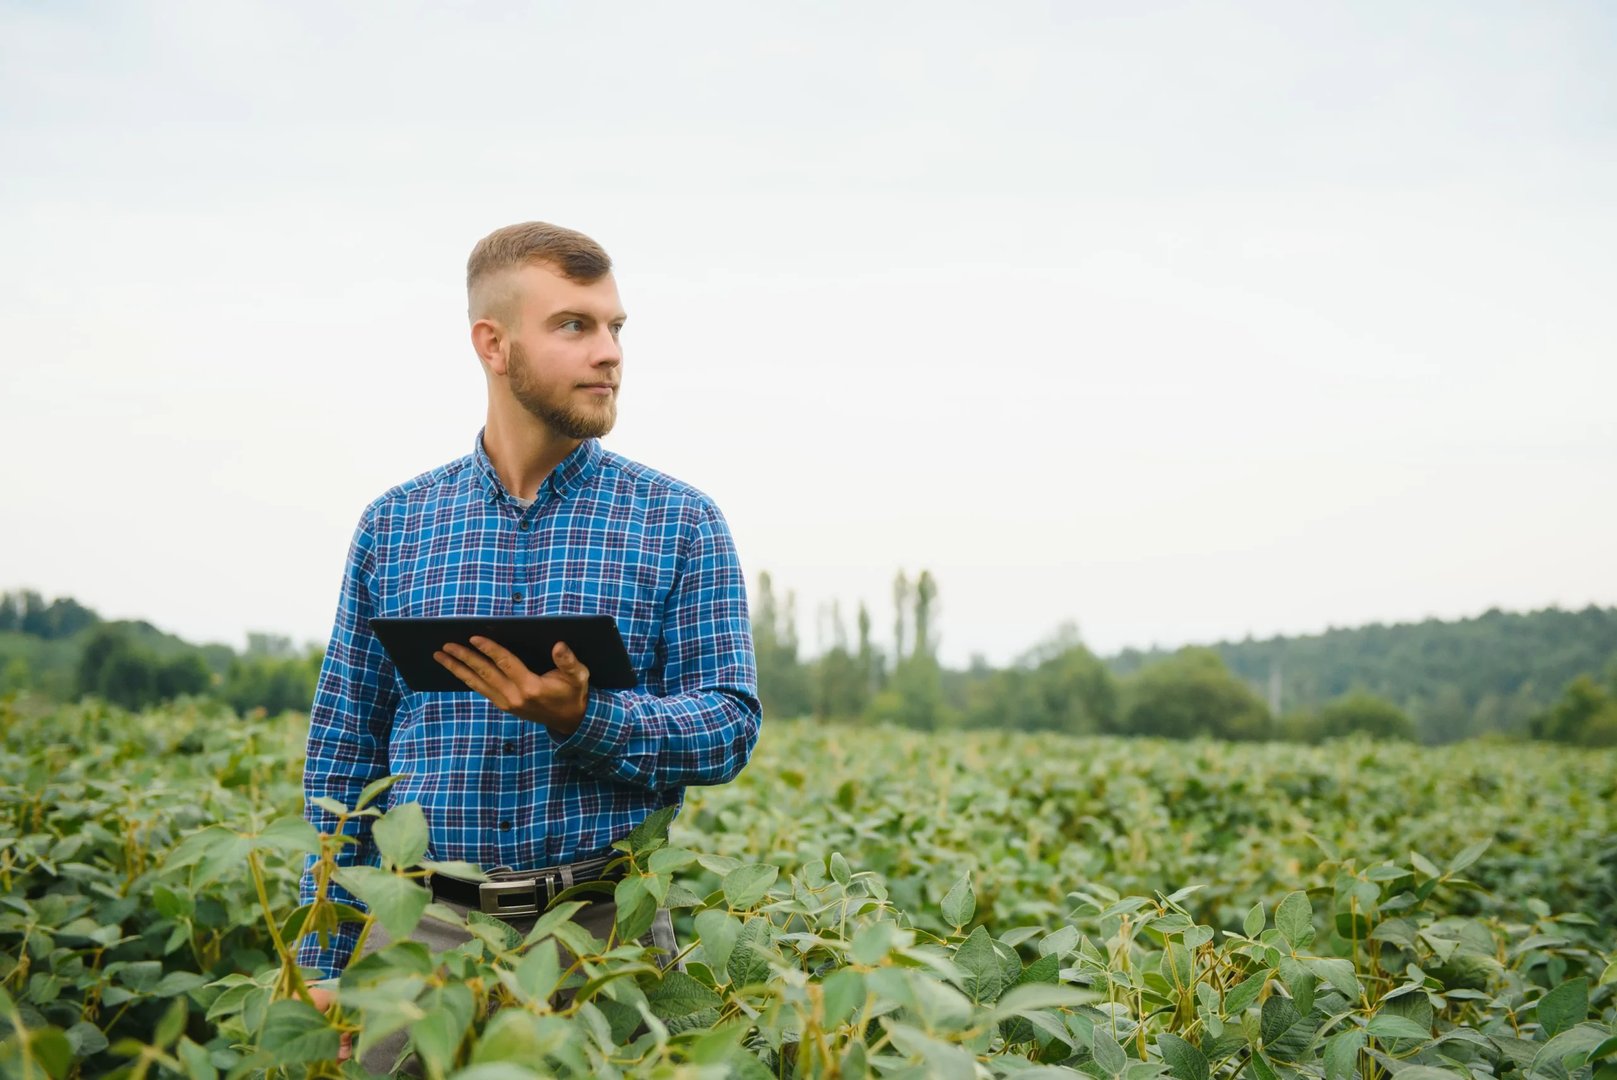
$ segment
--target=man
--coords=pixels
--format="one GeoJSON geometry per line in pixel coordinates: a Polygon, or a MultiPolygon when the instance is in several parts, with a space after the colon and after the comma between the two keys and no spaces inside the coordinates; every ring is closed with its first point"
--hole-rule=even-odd
{"type": "MultiPolygon", "coordinates": [[[[538,881],[531,896],[539,907],[564,884],[600,879],[613,842],[659,807],[680,803],[685,785],[728,783],[749,760],[761,722],[743,576],[726,522],[711,499],[684,483],[603,449],[598,440],[614,427],[623,364],[619,338],[625,319],[608,256],[591,238],[546,223],[526,223],[497,230],[475,245],[466,269],[472,340],[488,385],[487,421],[470,454],[391,489],[365,509],[356,531],[312,713],[305,774],[308,820],[329,832],[336,820],[312,801],[326,795],[351,807],[366,784],[389,774],[406,774],[388,793],[392,803],[419,802],[429,823],[431,860],[469,862],[519,881],[538,881]],[[468,686],[467,694],[415,693],[402,684],[367,623],[371,616],[591,614],[614,615],[640,679],[636,690],[592,689],[587,668],[562,643],[553,652],[554,670],[537,675],[497,643],[474,637],[474,649],[447,643],[436,659],[468,686]]],[[[312,934],[301,944],[299,962],[334,978],[350,960],[358,928],[346,923],[323,950],[312,934]]],[[[479,905],[479,885],[436,878],[433,893],[462,910],[479,905]]],[[[441,950],[467,935],[428,919],[416,936],[441,950]]],[[[344,864],[375,861],[368,820],[363,819],[344,864]]],[[[580,919],[603,938],[613,919],[609,898],[586,909],[580,919]]],[[[653,929],[663,947],[674,947],[666,911],[653,929]]],[[[303,901],[313,897],[312,873],[304,873],[303,901]]]]}

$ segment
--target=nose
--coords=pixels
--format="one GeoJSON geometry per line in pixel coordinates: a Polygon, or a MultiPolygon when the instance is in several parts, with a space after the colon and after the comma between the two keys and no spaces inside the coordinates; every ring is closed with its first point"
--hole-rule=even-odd
{"type": "Polygon", "coordinates": [[[597,348],[592,362],[599,366],[615,366],[622,363],[622,352],[621,343],[611,329],[603,326],[599,332],[597,348]]]}

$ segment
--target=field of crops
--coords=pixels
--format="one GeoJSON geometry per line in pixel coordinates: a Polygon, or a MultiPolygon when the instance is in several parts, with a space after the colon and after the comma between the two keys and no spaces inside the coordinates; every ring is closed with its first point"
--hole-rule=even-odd
{"type": "MultiPolygon", "coordinates": [[[[147,714],[0,703],[0,1075],[364,1075],[354,1062],[334,1063],[343,1032],[360,1045],[406,1027],[428,1075],[487,1080],[541,1076],[802,1077],[1092,1076],[1093,1080],[1502,1077],[1617,1080],[1617,754],[1500,744],[1425,750],[1397,744],[1243,745],[895,731],[770,722],[749,771],[727,788],[694,791],[667,837],[650,827],[622,843],[633,870],[617,890],[623,943],[590,939],[560,905],[523,939],[495,921],[473,922],[473,945],[434,957],[410,944],[390,946],[347,971],[333,1014],[312,1009],[287,949],[301,931],[345,916],[327,900],[299,910],[294,887],[306,854],[336,850],[299,820],[302,722],[180,707],[147,714]],[[686,970],[664,975],[637,939],[659,902],[676,910],[686,970]],[[551,937],[578,958],[564,968],[551,937]]],[[[395,937],[423,916],[428,894],[392,867],[416,864],[426,842],[419,812],[396,806],[377,831],[388,866],[343,877],[395,937]]]]}

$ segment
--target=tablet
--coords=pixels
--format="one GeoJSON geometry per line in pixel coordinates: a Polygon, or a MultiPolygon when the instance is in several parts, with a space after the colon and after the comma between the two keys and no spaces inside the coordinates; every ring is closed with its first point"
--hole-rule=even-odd
{"type": "Polygon", "coordinates": [[[633,666],[612,615],[601,614],[503,617],[448,616],[444,617],[374,617],[368,622],[393,661],[396,669],[411,690],[425,692],[472,692],[457,677],[433,658],[433,653],[452,642],[469,646],[472,635],[488,638],[515,654],[532,671],[539,675],[556,668],[551,654],[556,642],[565,642],[590,672],[590,686],[605,689],[633,689],[637,683],[633,666]]]}

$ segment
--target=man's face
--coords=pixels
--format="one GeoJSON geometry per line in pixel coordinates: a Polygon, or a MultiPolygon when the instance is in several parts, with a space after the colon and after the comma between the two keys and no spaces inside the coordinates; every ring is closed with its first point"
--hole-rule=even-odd
{"type": "Polygon", "coordinates": [[[589,284],[575,283],[546,266],[526,266],[513,274],[520,317],[510,339],[506,378],[512,394],[525,409],[559,435],[579,440],[606,435],[615,424],[622,363],[619,333],[626,318],[611,274],[589,284]]]}

